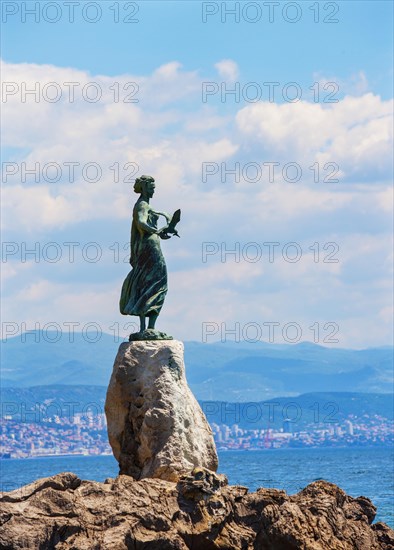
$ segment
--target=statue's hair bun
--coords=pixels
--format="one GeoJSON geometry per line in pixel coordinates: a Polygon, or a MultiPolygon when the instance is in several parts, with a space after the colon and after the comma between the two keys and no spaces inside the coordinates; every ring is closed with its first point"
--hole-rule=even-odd
{"type": "Polygon", "coordinates": [[[152,176],[146,175],[141,175],[140,177],[135,180],[134,188],[134,192],[138,193],[138,194],[142,193],[142,191],[143,185],[149,182],[154,182],[155,180],[152,176]]]}

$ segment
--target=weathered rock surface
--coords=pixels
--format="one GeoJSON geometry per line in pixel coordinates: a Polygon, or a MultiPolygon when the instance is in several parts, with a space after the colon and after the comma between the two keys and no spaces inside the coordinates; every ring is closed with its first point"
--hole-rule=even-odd
{"type": "Polygon", "coordinates": [[[80,480],[75,474],[65,473],[37,481],[18,490],[2,494],[0,518],[0,548],[6,550],[30,549],[83,550],[237,550],[388,550],[394,548],[394,532],[382,523],[371,525],[376,509],[366,497],[351,498],[335,485],[322,481],[313,482],[295,496],[289,496],[283,491],[271,489],[260,489],[251,494],[246,487],[225,485],[225,477],[200,470],[193,475],[183,478],[177,483],[154,479],[134,480],[129,476],[120,476],[102,483],[80,480]]]}
{"type": "Polygon", "coordinates": [[[121,344],[115,362],[107,393],[105,409],[107,418],[109,441],[120,467],[120,474],[129,475],[138,480],[146,477],[177,481],[181,475],[191,471],[196,466],[204,467],[216,472],[218,461],[212,431],[199,405],[187,384],[183,355],[183,344],[175,340],[133,342],[121,344]]]}

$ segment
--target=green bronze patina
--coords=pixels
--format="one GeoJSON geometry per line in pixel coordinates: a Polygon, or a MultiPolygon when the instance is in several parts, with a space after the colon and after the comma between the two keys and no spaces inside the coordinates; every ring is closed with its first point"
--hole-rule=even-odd
{"type": "Polygon", "coordinates": [[[155,323],[163,305],[168,288],[167,283],[167,270],[159,239],[168,239],[174,235],[179,236],[175,227],[180,219],[180,210],[176,211],[171,218],[167,213],[154,211],[149,204],[155,190],[155,181],[153,177],[143,175],[135,181],[134,192],[141,194],[134,206],[131,230],[130,249],[131,247],[130,262],[132,269],[123,283],[120,301],[120,312],[125,315],[139,316],[140,320],[140,332],[129,335],[131,340],[155,340],[172,339],[172,337],[155,329],[155,323]],[[166,217],[167,224],[158,230],[158,220],[160,216],[166,217]],[[146,318],[148,318],[148,326],[146,329],[146,318]]]}

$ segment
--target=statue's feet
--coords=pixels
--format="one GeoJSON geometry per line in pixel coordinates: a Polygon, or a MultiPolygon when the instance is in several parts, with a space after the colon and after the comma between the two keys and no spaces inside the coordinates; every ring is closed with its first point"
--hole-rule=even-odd
{"type": "Polygon", "coordinates": [[[135,333],[130,334],[129,339],[130,343],[132,341],[155,340],[172,340],[173,337],[155,329],[149,329],[135,333]]]}

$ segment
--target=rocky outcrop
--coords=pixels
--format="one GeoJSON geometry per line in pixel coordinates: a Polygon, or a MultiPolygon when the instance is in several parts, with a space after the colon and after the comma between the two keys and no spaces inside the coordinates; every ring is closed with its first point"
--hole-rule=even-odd
{"type": "Polygon", "coordinates": [[[107,394],[105,408],[107,419],[109,440],[115,457],[119,463],[120,473],[129,475],[138,480],[146,477],[177,481],[181,475],[191,471],[196,466],[204,467],[216,472],[218,461],[212,431],[198,403],[187,385],[183,355],[183,344],[175,340],[121,343],[115,362],[107,394]]]}
{"type": "Polygon", "coordinates": [[[130,476],[120,476],[102,483],[81,480],[70,472],[39,480],[16,491],[3,494],[1,500],[0,548],[6,550],[30,549],[61,550],[237,550],[388,550],[394,548],[394,533],[383,523],[371,524],[375,516],[376,509],[366,497],[352,498],[335,485],[322,481],[313,482],[297,495],[289,496],[283,491],[271,489],[259,489],[253,494],[244,487],[226,485],[226,479],[203,469],[199,469],[175,483],[156,479],[133,480],[130,476]]]}

